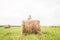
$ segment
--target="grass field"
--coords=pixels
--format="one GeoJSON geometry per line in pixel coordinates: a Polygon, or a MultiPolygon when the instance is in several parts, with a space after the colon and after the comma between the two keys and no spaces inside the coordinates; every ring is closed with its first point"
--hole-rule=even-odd
{"type": "Polygon", "coordinates": [[[38,35],[33,34],[25,35],[21,34],[21,27],[13,27],[6,29],[2,27],[0,27],[0,40],[60,40],[60,27],[41,27],[41,31],[44,33],[40,34],[36,34],[38,35]]]}

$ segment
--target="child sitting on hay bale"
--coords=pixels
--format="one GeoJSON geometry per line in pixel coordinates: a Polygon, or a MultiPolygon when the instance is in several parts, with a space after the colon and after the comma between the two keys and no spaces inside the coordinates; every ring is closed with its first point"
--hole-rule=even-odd
{"type": "Polygon", "coordinates": [[[29,17],[25,22],[25,19],[22,23],[22,33],[26,33],[30,34],[31,33],[35,33],[36,34],[40,32],[40,24],[39,26],[40,22],[39,20],[31,20],[31,16],[29,16],[29,17]]]}

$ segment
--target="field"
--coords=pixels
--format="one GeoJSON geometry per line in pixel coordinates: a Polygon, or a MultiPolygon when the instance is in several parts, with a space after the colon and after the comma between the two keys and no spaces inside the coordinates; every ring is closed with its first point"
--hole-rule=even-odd
{"type": "Polygon", "coordinates": [[[21,34],[22,30],[21,31],[21,27],[13,27],[6,29],[2,27],[0,27],[0,40],[60,40],[60,27],[41,27],[41,32],[43,33],[39,34],[31,34],[27,35],[21,34]]]}

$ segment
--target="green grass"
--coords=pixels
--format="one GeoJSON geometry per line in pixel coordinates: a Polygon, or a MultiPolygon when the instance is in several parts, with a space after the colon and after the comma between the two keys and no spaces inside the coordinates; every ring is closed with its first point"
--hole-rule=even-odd
{"type": "Polygon", "coordinates": [[[34,34],[24,35],[21,35],[21,28],[19,27],[13,27],[6,29],[2,27],[0,27],[0,40],[60,40],[60,27],[41,27],[42,34],[36,34],[38,35],[34,34]]]}

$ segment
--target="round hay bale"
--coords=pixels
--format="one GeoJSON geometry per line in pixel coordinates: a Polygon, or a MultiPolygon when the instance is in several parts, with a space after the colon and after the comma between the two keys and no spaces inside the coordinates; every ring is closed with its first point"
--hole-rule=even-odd
{"type": "Polygon", "coordinates": [[[36,34],[40,32],[40,24],[39,26],[40,22],[41,21],[35,20],[31,20],[29,21],[24,21],[22,25],[23,29],[23,33],[35,33],[36,34]]]}
{"type": "Polygon", "coordinates": [[[10,28],[10,25],[8,23],[7,25],[3,25],[4,28],[10,28]]]}

